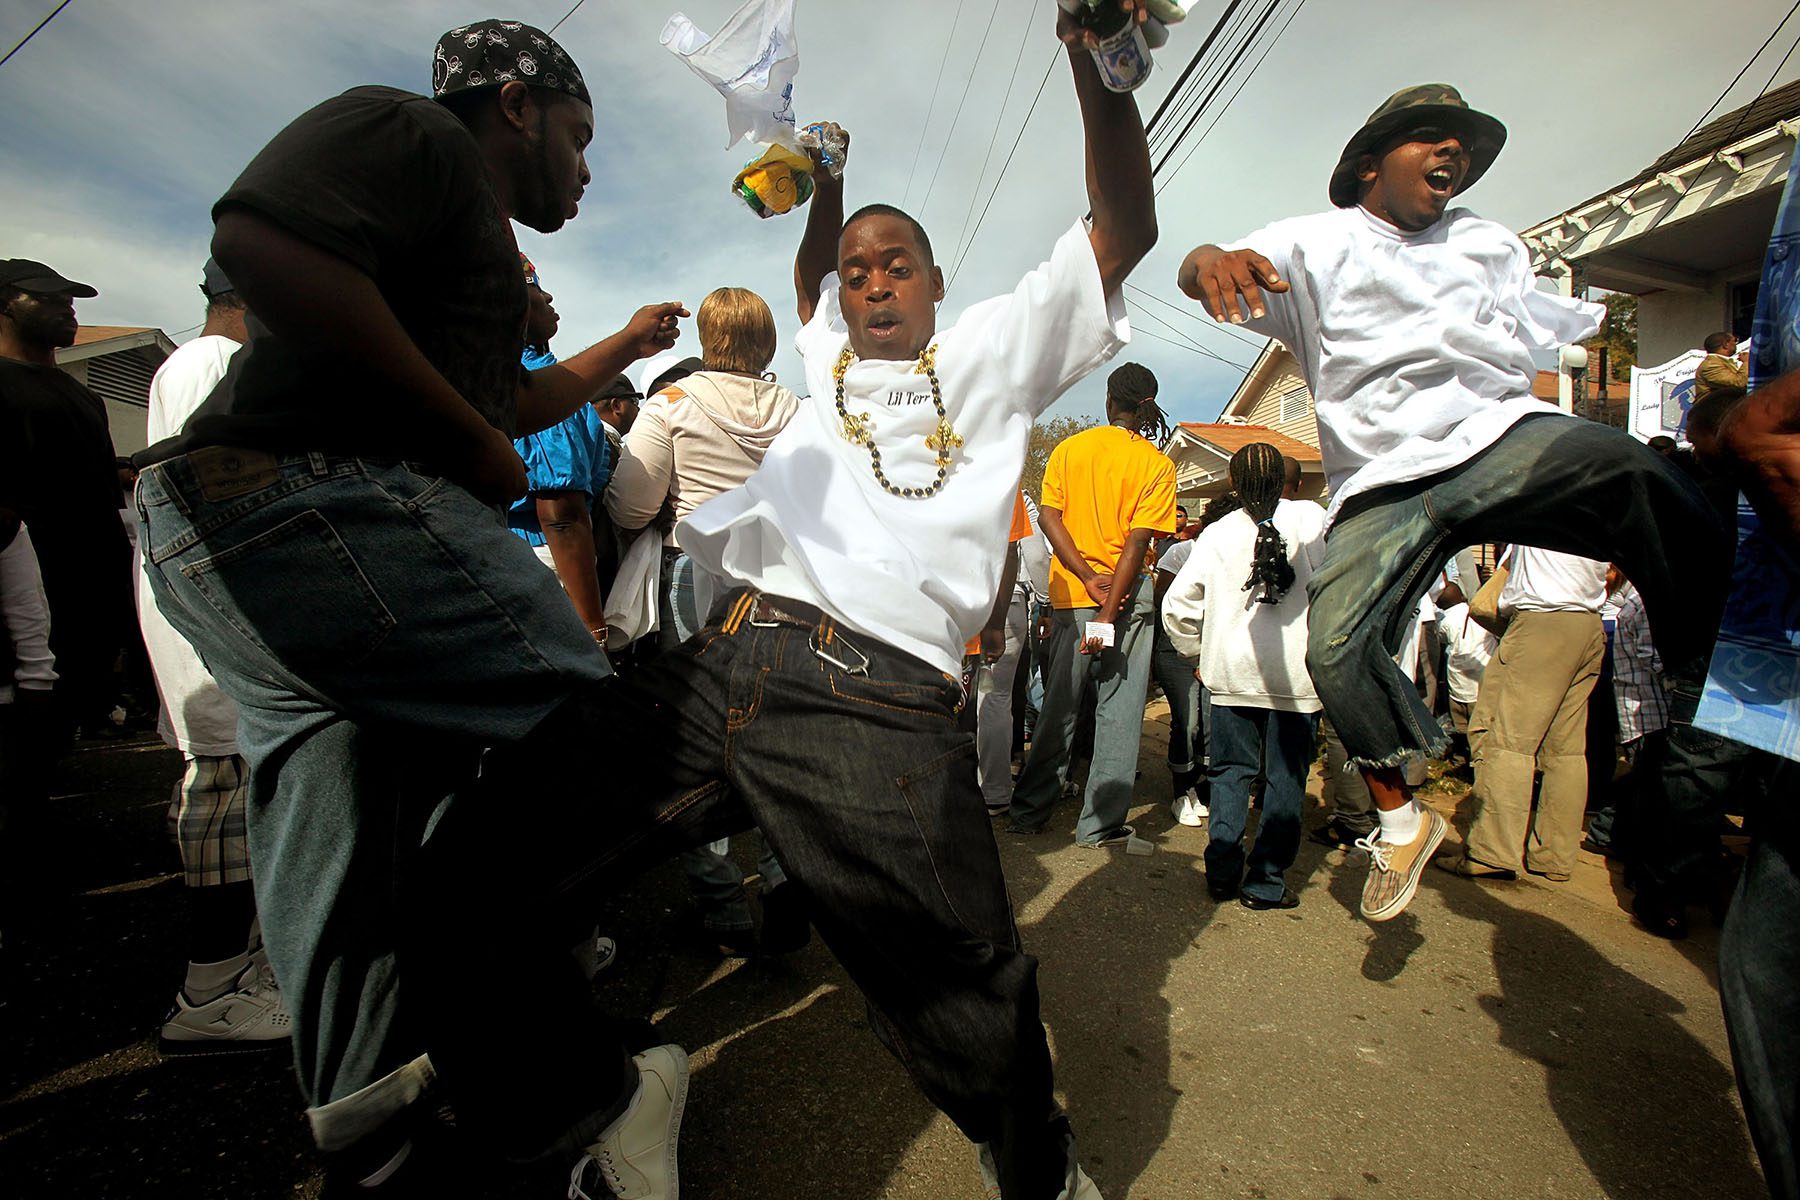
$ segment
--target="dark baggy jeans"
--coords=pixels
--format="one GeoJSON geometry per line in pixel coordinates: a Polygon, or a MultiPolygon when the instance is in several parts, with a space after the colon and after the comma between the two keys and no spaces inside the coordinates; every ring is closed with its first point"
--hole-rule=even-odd
{"type": "Polygon", "coordinates": [[[583,1146],[624,1109],[637,1076],[617,1032],[601,1024],[568,947],[600,891],[678,850],[759,824],[825,937],[869,999],[876,1032],[971,1139],[992,1143],[1006,1197],[1054,1197],[1065,1183],[1067,1125],[1055,1103],[1032,959],[1020,951],[994,842],[977,790],[971,740],[955,731],[956,683],[926,665],[832,625],[751,624],[729,596],[716,622],[627,681],[607,678],[606,664],[552,577],[490,511],[453,484],[407,466],[312,455],[280,460],[249,452],[203,451],[146,469],[138,492],[153,587],[162,606],[242,709],[241,749],[252,766],[249,838],[267,946],[293,1015],[299,1074],[321,1146],[338,1149],[366,1135],[436,1076],[467,1129],[514,1158],[583,1146]],[[494,982],[530,1009],[496,1023],[494,982]]]}

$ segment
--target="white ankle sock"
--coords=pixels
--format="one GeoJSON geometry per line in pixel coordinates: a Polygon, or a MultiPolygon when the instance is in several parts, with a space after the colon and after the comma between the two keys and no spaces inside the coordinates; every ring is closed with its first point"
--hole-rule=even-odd
{"type": "Polygon", "coordinates": [[[239,976],[249,964],[248,954],[235,956],[217,963],[201,963],[189,962],[182,990],[191,1005],[205,1004],[229,992],[239,976]]]}
{"type": "Polygon", "coordinates": [[[1407,804],[1395,810],[1378,810],[1378,816],[1381,832],[1381,840],[1391,845],[1403,845],[1409,843],[1417,837],[1422,820],[1422,812],[1416,800],[1410,800],[1407,804]]]}

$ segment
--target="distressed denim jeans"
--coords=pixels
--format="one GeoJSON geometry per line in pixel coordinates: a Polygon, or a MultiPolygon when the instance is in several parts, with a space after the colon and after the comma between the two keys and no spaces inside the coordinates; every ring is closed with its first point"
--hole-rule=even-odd
{"type": "Polygon", "coordinates": [[[1413,756],[1440,754],[1446,740],[1442,728],[1396,662],[1407,620],[1446,560],[1462,547],[1490,542],[1530,545],[1617,563],[1644,596],[1655,640],[1671,678],[1697,681],[1703,676],[1729,584],[1732,543],[1723,523],[1699,490],[1678,468],[1619,430],[1557,413],[1526,416],[1478,456],[1445,473],[1351,497],[1329,531],[1324,564],[1309,582],[1310,631],[1307,661],[1316,689],[1354,764],[1397,767],[1413,756]]]}

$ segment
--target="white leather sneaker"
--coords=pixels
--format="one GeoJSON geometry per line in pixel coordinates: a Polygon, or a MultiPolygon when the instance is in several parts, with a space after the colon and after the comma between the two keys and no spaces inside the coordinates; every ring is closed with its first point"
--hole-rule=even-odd
{"type": "Polygon", "coordinates": [[[1209,807],[1201,801],[1193,788],[1190,788],[1181,795],[1175,798],[1171,805],[1172,816],[1181,825],[1191,827],[1200,827],[1206,824],[1209,813],[1209,807]]]}
{"type": "Polygon", "coordinates": [[[234,1053],[282,1048],[291,1034],[291,1017],[283,1006],[280,991],[266,959],[256,954],[236,980],[231,990],[204,1004],[194,1005],[180,991],[159,1035],[159,1050],[165,1055],[234,1053]]]}
{"type": "Polygon", "coordinates": [[[672,1044],[652,1048],[634,1057],[640,1072],[640,1084],[625,1114],[588,1149],[571,1172],[568,1200],[603,1200],[609,1195],[620,1200],[678,1200],[677,1144],[689,1081],[687,1058],[681,1047],[672,1044]],[[583,1189],[590,1176],[596,1174],[610,1192],[594,1195],[583,1189]]]}

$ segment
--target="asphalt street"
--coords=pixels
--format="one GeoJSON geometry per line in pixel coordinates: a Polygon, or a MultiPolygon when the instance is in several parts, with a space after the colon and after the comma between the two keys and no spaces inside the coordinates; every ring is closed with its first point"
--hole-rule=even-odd
{"type": "MultiPolygon", "coordinates": [[[[1737,1103],[1715,985],[1716,932],[1700,914],[1690,941],[1662,943],[1632,925],[1617,874],[1588,854],[1570,884],[1470,882],[1431,870],[1408,913],[1378,927],[1355,916],[1363,863],[1307,842],[1290,877],[1300,908],[1262,914],[1208,900],[1200,862],[1206,831],[1175,826],[1168,815],[1161,704],[1146,719],[1136,823],[1157,848],[1148,858],[1075,847],[1069,803],[1043,836],[997,836],[1025,945],[1040,958],[1043,1007],[1084,1163],[1108,1199],[1493,1197],[1744,1198],[1766,1196],[1737,1103]]],[[[163,815],[180,760],[149,737],[85,744],[67,763],[36,840],[40,873],[21,922],[5,931],[9,975],[0,1020],[0,1193],[15,1198],[317,1196],[320,1180],[286,1054],[161,1061],[153,1035],[180,979],[181,886],[163,815]]],[[[691,1053],[695,1078],[681,1144],[682,1195],[689,1200],[976,1200],[981,1191],[970,1144],[919,1096],[870,1032],[861,999],[818,941],[780,963],[723,960],[689,934],[683,879],[670,863],[640,877],[605,918],[622,951],[598,989],[608,1008],[649,1019],[691,1053]]],[[[508,1173],[471,1166],[462,1195],[559,1196],[567,1186],[564,1162],[508,1173]]],[[[493,981],[494,1029],[530,1018],[530,1000],[493,981]]],[[[1454,789],[1432,797],[1446,814],[1468,804],[1454,789]]]]}

